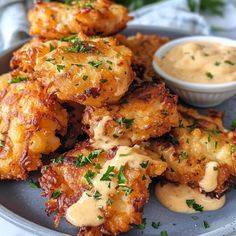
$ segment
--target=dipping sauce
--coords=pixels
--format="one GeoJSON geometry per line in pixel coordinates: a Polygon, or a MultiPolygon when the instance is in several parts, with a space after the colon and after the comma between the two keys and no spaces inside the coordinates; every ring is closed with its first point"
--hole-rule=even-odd
{"type": "Polygon", "coordinates": [[[225,83],[229,82],[236,81],[236,47],[228,46],[218,43],[194,42],[177,45],[169,51],[161,58],[156,57],[156,61],[160,68],[168,74],[180,80],[198,83],[211,84],[225,83]]]}
{"type": "Polygon", "coordinates": [[[179,186],[169,183],[162,186],[159,184],[156,185],[155,190],[155,194],[160,203],[167,208],[172,211],[180,213],[195,213],[199,212],[197,211],[192,207],[187,204],[187,199],[190,203],[194,201],[197,204],[201,205],[203,207],[203,211],[211,211],[219,209],[224,206],[225,200],[225,196],[223,196],[219,199],[213,199],[202,194],[197,190],[189,187],[185,185],[177,185],[179,186]]]}

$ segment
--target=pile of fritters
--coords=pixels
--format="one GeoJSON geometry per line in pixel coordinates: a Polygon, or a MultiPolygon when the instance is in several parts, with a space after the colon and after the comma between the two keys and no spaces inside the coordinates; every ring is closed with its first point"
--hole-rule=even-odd
{"type": "Polygon", "coordinates": [[[25,180],[30,171],[36,170],[42,166],[41,156],[45,155],[46,159],[50,159],[50,154],[55,157],[50,164],[42,167],[39,181],[43,191],[43,196],[48,198],[45,211],[49,214],[55,213],[55,227],[59,224],[61,217],[65,216],[70,206],[79,202],[83,196],[93,194],[99,202],[102,198],[95,182],[96,176],[103,175],[108,164],[109,183],[108,188],[114,189],[109,192],[107,202],[98,210],[101,214],[96,225],[82,224],[78,235],[116,235],[129,230],[132,226],[142,223],[143,208],[149,197],[148,187],[153,177],[157,177],[180,184],[186,184],[203,192],[198,183],[204,176],[206,164],[210,161],[216,161],[218,165],[218,184],[215,190],[205,194],[219,198],[234,183],[236,174],[235,163],[235,134],[224,129],[221,114],[213,112],[208,116],[201,115],[195,110],[186,108],[177,104],[177,96],[170,93],[163,82],[155,73],[152,67],[152,58],[155,51],[169,39],[153,35],[143,35],[139,33],[135,36],[129,37],[114,34],[125,28],[130,17],[124,7],[107,0],[67,0],[66,4],[53,2],[49,3],[38,2],[29,13],[30,33],[34,38],[15,52],[10,64],[12,69],[10,73],[1,76],[0,93],[0,179],[8,179],[25,180]],[[109,163],[118,163],[112,167],[109,163]]]}

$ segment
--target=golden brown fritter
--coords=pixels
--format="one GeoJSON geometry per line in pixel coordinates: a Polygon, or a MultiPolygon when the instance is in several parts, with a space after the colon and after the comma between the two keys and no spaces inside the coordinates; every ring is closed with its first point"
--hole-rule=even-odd
{"type": "Polygon", "coordinates": [[[89,38],[81,34],[62,38],[61,41],[53,40],[54,41],[41,42],[37,40],[29,43],[24,46],[15,53],[10,66],[19,70],[31,73],[34,72],[34,78],[42,82],[47,88],[48,93],[55,93],[61,101],[66,101],[75,102],[86,105],[97,106],[101,106],[107,103],[113,103],[119,100],[122,95],[127,91],[129,86],[133,79],[133,73],[131,65],[132,52],[124,46],[119,46],[114,38],[89,38]]]}
{"type": "Polygon", "coordinates": [[[67,125],[67,112],[55,101],[54,96],[46,94],[45,90],[39,82],[31,83],[26,76],[18,75],[18,77],[13,77],[9,74],[1,75],[0,82],[0,179],[26,179],[28,172],[38,169],[42,164],[40,158],[42,154],[48,154],[56,150],[60,144],[60,139],[56,136],[56,132],[62,135],[65,134],[67,125]]]}
{"type": "Polygon", "coordinates": [[[128,94],[122,99],[118,105],[110,105],[106,107],[98,108],[90,107],[86,107],[83,119],[83,123],[84,129],[92,139],[93,138],[99,147],[122,145],[129,145],[138,143],[144,140],[147,140],[152,137],[157,137],[169,132],[171,128],[179,125],[179,118],[177,110],[177,97],[170,94],[163,83],[159,84],[148,82],[134,89],[134,91],[130,90],[128,94]]]}
{"type": "Polygon", "coordinates": [[[154,77],[158,76],[157,75],[154,70],[152,64],[153,57],[157,49],[169,41],[169,39],[165,37],[161,37],[157,35],[144,35],[140,33],[138,33],[134,36],[126,37],[122,35],[117,35],[116,37],[120,42],[121,44],[126,46],[132,50],[134,56],[133,63],[133,68],[135,72],[137,77],[136,79],[151,81],[154,77]]]}
{"type": "MultiPolygon", "coordinates": [[[[192,187],[199,187],[199,183],[205,175],[207,162],[216,162],[218,166],[213,170],[218,171],[217,181],[217,185],[215,189],[211,191],[210,195],[219,198],[227,190],[235,179],[236,174],[235,157],[236,159],[235,133],[224,129],[222,122],[222,114],[220,113],[212,112],[207,116],[200,115],[196,110],[179,107],[178,109],[181,115],[181,123],[179,127],[172,130],[169,134],[156,140],[151,141],[151,150],[159,154],[163,160],[167,161],[168,168],[165,174],[166,179],[176,183],[187,184],[192,187]]],[[[200,188],[203,192],[205,190],[200,188]]]]}
{"type": "Polygon", "coordinates": [[[66,2],[69,4],[65,4],[53,2],[36,4],[33,9],[29,10],[28,17],[30,24],[30,34],[42,37],[48,39],[58,39],[61,37],[82,32],[88,35],[100,35],[107,36],[112,35],[120,31],[126,27],[127,22],[132,18],[128,16],[128,11],[124,6],[116,4],[111,1],[107,0],[75,0],[66,2]]]}
{"type": "Polygon", "coordinates": [[[88,227],[84,224],[80,231],[80,235],[101,235],[105,234],[112,235],[127,231],[131,228],[133,224],[140,224],[142,220],[142,215],[143,207],[149,198],[149,194],[147,189],[152,177],[161,175],[166,168],[166,163],[158,160],[154,154],[149,152],[148,153],[136,146],[132,148],[122,146],[117,148],[106,151],[99,149],[94,149],[87,141],[80,144],[73,150],[55,159],[51,165],[42,168],[42,176],[40,179],[40,184],[43,190],[43,195],[49,198],[46,204],[48,215],[56,211],[55,225],[58,225],[61,217],[67,214],[69,207],[73,204],[80,201],[80,198],[85,196],[99,205],[106,201],[102,208],[94,208],[91,205],[91,216],[97,218],[96,211],[99,211],[101,216],[96,227],[88,227]],[[102,191],[100,189],[101,185],[105,186],[106,190],[102,191]],[[109,178],[107,178],[108,169],[110,169],[109,178]],[[108,196],[104,193],[109,192],[108,196]]]}

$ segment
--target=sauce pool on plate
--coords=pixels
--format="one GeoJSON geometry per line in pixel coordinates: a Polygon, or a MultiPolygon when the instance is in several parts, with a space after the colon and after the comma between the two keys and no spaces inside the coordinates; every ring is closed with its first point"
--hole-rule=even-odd
{"type": "Polygon", "coordinates": [[[180,80],[197,83],[211,84],[215,84],[231,82],[236,81],[236,47],[229,46],[218,43],[200,42],[188,42],[176,46],[171,49],[165,54],[161,57],[156,57],[155,59],[160,68],[168,74],[180,80]]]}

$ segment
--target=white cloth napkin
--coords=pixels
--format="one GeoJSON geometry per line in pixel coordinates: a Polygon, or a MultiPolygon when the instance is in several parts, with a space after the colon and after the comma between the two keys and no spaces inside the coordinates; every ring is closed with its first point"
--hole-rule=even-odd
{"type": "MultiPolygon", "coordinates": [[[[144,7],[131,13],[136,18],[128,24],[156,25],[159,26],[172,28],[176,30],[184,30],[196,34],[210,34],[212,33],[236,39],[236,0],[226,0],[224,11],[224,17],[204,15],[198,15],[200,14],[190,12],[187,6],[187,0],[169,0],[154,4],[144,7]],[[218,28],[217,32],[212,31],[212,28],[218,28]]],[[[28,25],[26,15],[27,9],[32,5],[32,1],[26,0],[0,0],[0,51],[9,47],[16,43],[20,40],[28,37],[28,25]]],[[[33,236],[33,234],[25,232],[25,231],[15,226],[0,218],[0,236],[33,236]]]]}

